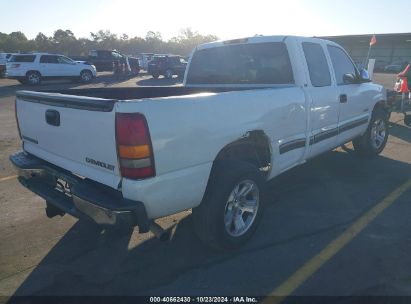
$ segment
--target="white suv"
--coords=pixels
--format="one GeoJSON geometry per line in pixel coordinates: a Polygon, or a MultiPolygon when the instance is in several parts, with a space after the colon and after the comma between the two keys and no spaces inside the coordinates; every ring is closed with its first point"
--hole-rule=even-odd
{"type": "Polygon", "coordinates": [[[16,54],[12,56],[7,63],[6,70],[6,77],[18,80],[21,83],[26,83],[32,85],[36,85],[40,84],[42,80],[50,79],[63,78],[77,80],[87,83],[92,81],[93,78],[96,77],[96,67],[86,62],[77,62],[65,56],[61,55],[42,53],[33,53],[31,54],[16,54]]]}

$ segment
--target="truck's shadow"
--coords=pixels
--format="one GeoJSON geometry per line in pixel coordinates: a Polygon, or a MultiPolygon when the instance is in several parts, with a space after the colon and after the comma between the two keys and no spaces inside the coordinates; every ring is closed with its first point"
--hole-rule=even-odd
{"type": "Polygon", "coordinates": [[[409,143],[411,143],[411,128],[400,124],[391,122],[390,125],[390,130],[389,128],[390,135],[394,136],[405,141],[409,143]]]}
{"type": "MultiPolygon", "coordinates": [[[[120,237],[106,232],[89,223],[77,222],[44,258],[16,291],[15,296],[28,295],[148,295],[154,289],[174,282],[189,272],[207,273],[212,267],[227,264],[231,267],[242,268],[244,263],[236,260],[252,260],[256,268],[256,273],[247,273],[251,277],[256,274],[261,267],[273,267],[272,262],[277,257],[269,256],[263,259],[253,257],[266,249],[279,248],[285,244],[314,235],[322,233],[331,227],[347,225],[377,202],[410,176],[411,165],[383,157],[366,161],[340,151],[333,151],[288,172],[268,184],[268,189],[270,200],[259,229],[250,242],[242,249],[234,253],[220,253],[210,250],[197,239],[192,231],[191,216],[182,219],[174,229],[173,238],[164,244],[153,237],[133,245],[136,236],[129,233],[120,237]],[[350,216],[339,215],[346,207],[350,210],[350,216]],[[291,221],[303,213],[305,220],[291,221]],[[311,211],[321,207],[322,214],[311,211]],[[347,204],[342,209],[340,202],[347,204]],[[241,255],[245,258],[234,260],[241,255]],[[373,199],[365,199],[370,194],[373,199]]],[[[237,272],[221,271],[218,280],[223,280],[228,283],[213,289],[204,289],[202,294],[258,294],[263,295],[268,292],[267,286],[273,289],[278,285],[279,276],[275,270],[270,277],[265,278],[264,287],[260,287],[258,282],[248,290],[230,283],[234,279],[238,280],[237,272]]],[[[187,284],[172,292],[182,295],[197,293],[194,287],[187,284]]]]}
{"type": "Polygon", "coordinates": [[[137,81],[136,84],[139,86],[166,86],[177,85],[182,84],[182,80],[181,78],[177,78],[175,77],[171,79],[167,79],[161,76],[157,79],[152,78],[148,78],[137,81]]]}

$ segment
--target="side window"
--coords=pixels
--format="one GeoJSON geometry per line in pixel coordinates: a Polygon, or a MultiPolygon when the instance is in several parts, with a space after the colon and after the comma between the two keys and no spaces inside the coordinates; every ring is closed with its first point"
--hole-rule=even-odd
{"type": "Polygon", "coordinates": [[[327,61],[323,50],[320,44],[304,42],[302,43],[303,49],[307,64],[312,85],[315,87],[322,87],[331,85],[331,78],[329,69],[327,61]]]}
{"type": "Polygon", "coordinates": [[[13,55],[10,59],[9,61],[12,62],[25,62],[29,63],[30,62],[34,62],[34,61],[36,57],[35,55],[13,55]]]}
{"type": "Polygon", "coordinates": [[[97,51],[93,50],[89,52],[89,56],[92,57],[98,57],[98,55],[97,51]]]}
{"type": "Polygon", "coordinates": [[[57,56],[49,55],[42,55],[40,59],[40,63],[56,64],[58,63],[57,58],[57,56]]]}
{"type": "Polygon", "coordinates": [[[104,59],[112,59],[112,53],[108,51],[99,51],[98,53],[98,57],[104,59]]]}
{"type": "Polygon", "coordinates": [[[342,85],[346,84],[343,79],[344,74],[350,73],[354,75],[356,75],[356,70],[354,65],[350,59],[347,55],[341,48],[333,46],[328,45],[327,47],[330,55],[334,70],[336,79],[338,85],[342,85]]]}
{"type": "Polygon", "coordinates": [[[66,57],[62,56],[58,56],[57,59],[59,64],[72,64],[73,62],[72,60],[66,57]]]}

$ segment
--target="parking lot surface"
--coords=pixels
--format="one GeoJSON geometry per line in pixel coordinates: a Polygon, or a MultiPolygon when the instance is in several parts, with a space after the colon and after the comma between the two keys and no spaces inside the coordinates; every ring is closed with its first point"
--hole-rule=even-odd
{"type": "MultiPolygon", "coordinates": [[[[158,221],[173,232],[169,242],[159,242],[151,233],[139,234],[135,231],[119,235],[88,223],[80,222],[70,216],[47,218],[44,211],[44,201],[19,185],[7,157],[20,148],[14,115],[14,97],[16,90],[29,88],[11,80],[0,79],[0,296],[41,295],[245,295],[264,296],[272,294],[285,296],[292,295],[317,296],[411,295],[411,188],[411,129],[403,124],[401,115],[395,114],[391,116],[389,141],[383,153],[375,159],[365,160],[357,157],[349,144],[319,157],[280,176],[268,184],[269,200],[261,225],[249,243],[237,252],[221,253],[210,250],[199,241],[193,233],[190,210],[158,221]]],[[[99,87],[150,85],[179,85],[178,80],[152,79],[146,75],[122,81],[105,74],[88,86],[99,87]]],[[[377,74],[374,80],[391,89],[396,76],[386,74],[377,74]]],[[[54,83],[42,84],[41,89],[79,87],[78,83],[54,83]]]]}

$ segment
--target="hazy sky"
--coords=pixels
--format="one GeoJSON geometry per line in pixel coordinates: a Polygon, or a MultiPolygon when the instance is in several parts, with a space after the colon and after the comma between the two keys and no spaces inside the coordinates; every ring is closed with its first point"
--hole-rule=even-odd
{"type": "Polygon", "coordinates": [[[34,38],[39,31],[49,36],[57,29],[71,29],[77,37],[89,37],[89,33],[104,29],[120,35],[125,33],[131,37],[137,36],[144,37],[149,30],[160,32],[165,40],[177,35],[180,29],[189,27],[203,34],[213,34],[222,39],[250,36],[257,34],[269,35],[284,34],[310,36],[356,34],[411,32],[411,19],[406,16],[411,4],[409,0],[390,1],[386,0],[314,0],[310,1],[288,0],[276,1],[254,0],[244,1],[204,0],[200,1],[190,0],[147,0],[143,1],[121,0],[18,0],[0,0],[1,13],[0,18],[0,32],[22,31],[30,38],[34,38]],[[401,8],[406,9],[402,14],[401,8]]]}

